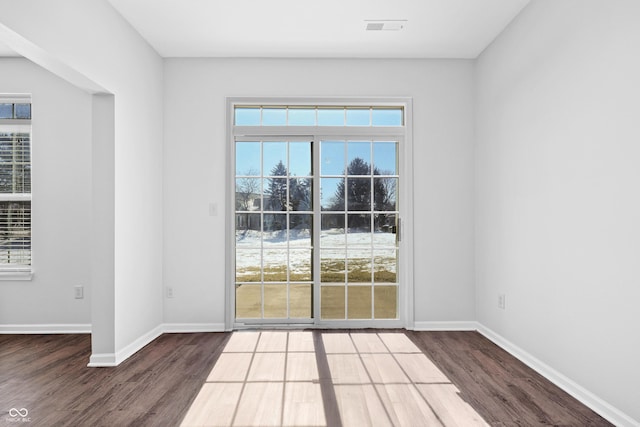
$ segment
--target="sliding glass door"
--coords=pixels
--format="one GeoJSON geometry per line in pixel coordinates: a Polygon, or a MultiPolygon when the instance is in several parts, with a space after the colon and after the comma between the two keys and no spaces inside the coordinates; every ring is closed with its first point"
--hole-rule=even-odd
{"type": "Polygon", "coordinates": [[[395,327],[401,325],[403,293],[401,259],[403,252],[400,232],[402,176],[401,148],[404,140],[404,110],[400,107],[290,107],[236,106],[233,111],[234,119],[231,159],[233,166],[232,202],[234,206],[232,261],[233,290],[229,300],[233,327],[280,324],[285,325],[307,324],[330,327],[395,327]]]}

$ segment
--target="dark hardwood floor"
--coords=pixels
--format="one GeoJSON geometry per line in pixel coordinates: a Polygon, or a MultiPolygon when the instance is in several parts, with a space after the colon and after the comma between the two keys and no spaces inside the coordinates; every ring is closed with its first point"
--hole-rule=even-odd
{"type": "MultiPolygon", "coordinates": [[[[59,426],[178,426],[217,359],[230,335],[222,333],[197,333],[193,334],[164,334],[116,368],[86,368],[90,353],[90,335],[0,335],[0,425],[59,426]],[[28,410],[29,423],[18,423],[8,415],[11,408],[28,410]]],[[[444,372],[460,391],[461,396],[492,426],[528,426],[547,425],[570,426],[609,426],[606,421],[476,332],[406,332],[407,336],[444,372]]]]}

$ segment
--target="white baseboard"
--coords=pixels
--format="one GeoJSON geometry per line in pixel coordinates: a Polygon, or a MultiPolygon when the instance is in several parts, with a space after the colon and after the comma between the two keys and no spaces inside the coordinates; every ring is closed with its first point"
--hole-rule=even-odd
{"type": "Polygon", "coordinates": [[[116,352],[116,363],[117,365],[121,363],[127,359],[160,336],[163,332],[162,325],[159,325],[137,339],[122,349],[116,352]]]}
{"type": "Polygon", "coordinates": [[[417,331],[474,331],[478,330],[478,323],[474,321],[415,321],[414,325],[412,330],[417,331]]]}
{"type": "Polygon", "coordinates": [[[163,333],[188,333],[211,332],[225,332],[225,323],[166,323],[162,325],[163,333]]]}
{"type": "Polygon", "coordinates": [[[207,332],[224,332],[224,324],[185,323],[183,324],[162,324],[140,337],[116,353],[94,354],[91,355],[88,367],[110,367],[117,366],[160,336],[165,333],[184,333],[207,332]]]}
{"type": "Polygon", "coordinates": [[[601,416],[618,427],[640,427],[640,423],[598,397],[570,379],[538,359],[500,335],[481,324],[477,322],[477,328],[478,332],[515,357],[556,385],[601,416]]]}
{"type": "Polygon", "coordinates": [[[90,367],[113,367],[117,366],[115,353],[104,353],[100,354],[91,354],[89,362],[87,366],[90,367]]]}
{"type": "Polygon", "coordinates": [[[91,324],[7,324],[3,325],[0,325],[0,334],[80,334],[91,333],[91,324]]]}

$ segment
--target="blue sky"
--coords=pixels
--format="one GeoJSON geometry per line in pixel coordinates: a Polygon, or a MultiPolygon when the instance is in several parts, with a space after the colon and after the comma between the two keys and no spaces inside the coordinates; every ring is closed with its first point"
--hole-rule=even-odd
{"type": "MultiPolygon", "coordinates": [[[[262,173],[266,177],[280,160],[288,169],[290,174],[296,176],[308,176],[311,171],[312,157],[311,153],[312,147],[310,141],[293,141],[289,142],[236,142],[236,175],[246,175],[251,171],[250,175],[258,176],[262,173]],[[265,164],[261,165],[261,145],[265,164]]],[[[397,174],[397,160],[396,149],[397,143],[393,142],[347,141],[322,141],[320,146],[321,158],[321,168],[320,172],[323,176],[344,174],[347,164],[357,157],[362,159],[382,172],[393,175],[397,174]]]]}

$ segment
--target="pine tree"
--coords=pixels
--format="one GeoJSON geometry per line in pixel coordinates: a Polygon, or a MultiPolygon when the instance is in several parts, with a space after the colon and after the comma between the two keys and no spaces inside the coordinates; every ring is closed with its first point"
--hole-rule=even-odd
{"type": "Polygon", "coordinates": [[[288,210],[289,204],[287,198],[287,181],[286,177],[288,173],[287,168],[280,160],[277,165],[272,169],[270,174],[271,176],[284,177],[282,178],[269,178],[268,188],[266,189],[266,193],[269,197],[268,204],[268,209],[274,211],[284,211],[288,210]]]}

